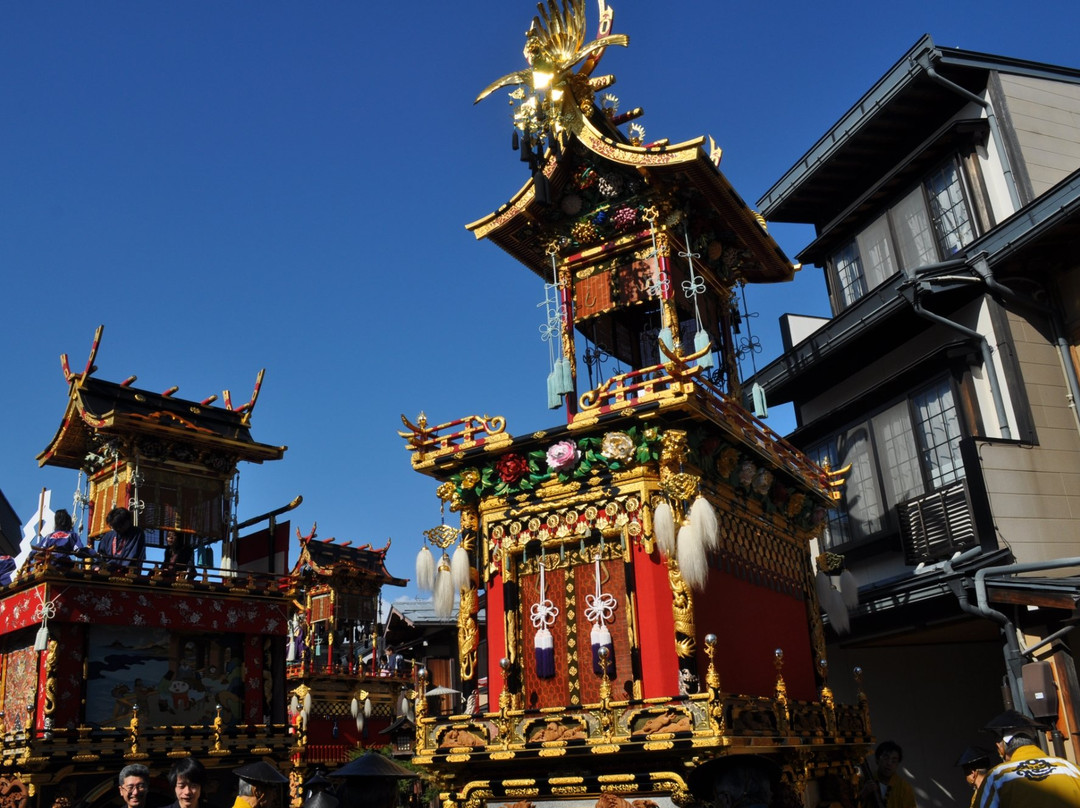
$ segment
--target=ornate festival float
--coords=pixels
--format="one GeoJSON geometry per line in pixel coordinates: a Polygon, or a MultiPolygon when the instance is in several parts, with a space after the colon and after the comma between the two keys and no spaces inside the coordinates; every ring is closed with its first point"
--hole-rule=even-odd
{"type": "MultiPolygon", "coordinates": [[[[393,723],[403,683],[361,662],[375,656],[380,628],[376,616],[382,584],[403,585],[385,569],[385,550],[299,535],[301,551],[296,564],[288,566],[289,523],[278,519],[301,503],[301,497],[270,513],[237,521],[238,464],[280,460],[287,447],[258,443],[251,437],[251,417],[261,386],[262,372],[249,402],[234,406],[229,392],[197,401],[178,398],[176,386],[160,394],[134,387],[135,376],[116,384],[94,376],[100,328],[84,370],[74,373],[62,356],[69,401],[59,430],[38,458],[40,463],[79,471],[73,514],[91,552],[69,553],[50,549],[32,553],[0,595],[0,721],[3,726],[0,803],[7,807],[97,805],[115,801],[117,772],[130,762],[148,765],[153,778],[150,804],[164,804],[174,797],[164,777],[175,758],[193,754],[209,769],[208,798],[226,805],[236,791],[232,768],[266,758],[291,776],[293,800],[301,798],[301,785],[320,767],[337,768],[358,745],[385,745],[389,740],[378,733],[393,723]],[[128,507],[146,540],[148,560],[111,564],[101,540],[109,529],[105,517],[117,506],[128,507]]],[[[37,532],[49,531],[44,507],[37,532]]]]}
{"type": "Polygon", "coordinates": [[[851,706],[835,702],[828,677],[858,672],[829,672],[810,547],[842,478],[812,463],[746,410],[737,369],[738,290],[745,284],[789,281],[795,269],[719,170],[720,151],[702,138],[682,143],[646,142],[637,109],[619,114],[610,76],[594,74],[605,49],[629,43],[612,29],[613,10],[601,0],[597,37],[586,43],[584,0],[548,0],[526,34],[526,68],[495,81],[478,99],[508,87],[513,113],[512,144],[533,176],[507,204],[467,228],[501,247],[544,282],[550,352],[548,407],[565,409],[565,425],[514,438],[500,417],[472,416],[432,426],[423,413],[403,431],[414,469],[436,479],[441,503],[460,516],[460,528],[443,523],[429,531],[417,561],[417,584],[433,590],[436,609],[448,614],[458,597],[459,665],[471,709],[455,715],[430,715],[418,700],[415,759],[437,775],[443,808],[688,804],[695,770],[713,759],[745,755],[769,760],[788,799],[815,806],[820,795],[851,782],[871,739],[866,698],[851,706]],[[601,379],[599,356],[631,369],[601,379]]]}

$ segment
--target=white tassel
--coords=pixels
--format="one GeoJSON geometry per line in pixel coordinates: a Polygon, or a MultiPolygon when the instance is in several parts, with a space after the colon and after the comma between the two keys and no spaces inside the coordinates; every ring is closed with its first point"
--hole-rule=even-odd
{"type": "Polygon", "coordinates": [[[350,706],[351,711],[351,715],[355,718],[359,715],[360,709],[360,705],[358,699],[353,698],[350,706]]]}
{"type": "Polygon", "coordinates": [[[842,593],[838,590],[832,588],[831,605],[828,615],[838,635],[847,635],[850,631],[850,617],[842,593]]]}
{"type": "Polygon", "coordinates": [[[712,505],[703,496],[698,496],[694,501],[690,510],[690,519],[702,541],[706,550],[711,551],[717,550],[719,546],[719,527],[716,513],[712,505]]]}
{"type": "Polygon", "coordinates": [[[660,502],[654,510],[653,522],[654,532],[659,549],[663,555],[670,557],[674,554],[675,546],[675,529],[673,512],[668,502],[660,502]]]}
{"type": "Polygon", "coordinates": [[[371,717],[373,709],[372,703],[369,697],[364,700],[363,711],[363,716],[369,718],[371,717]]]}
{"type": "Polygon", "coordinates": [[[831,598],[830,593],[832,589],[831,583],[827,574],[819,570],[815,576],[815,587],[820,607],[826,609],[831,598]]]}
{"type": "Polygon", "coordinates": [[[451,566],[452,579],[455,588],[460,591],[471,588],[471,572],[470,561],[468,553],[460,544],[452,555],[451,566]]]}
{"type": "Polygon", "coordinates": [[[444,552],[439,562],[438,569],[435,579],[433,594],[433,606],[435,615],[442,618],[448,617],[453,613],[454,591],[449,556],[444,552]]]}
{"type": "Polygon", "coordinates": [[[692,590],[699,591],[704,590],[708,577],[708,566],[707,555],[703,541],[693,524],[688,522],[681,527],[678,534],[677,547],[677,560],[682,577],[685,582],[692,590]]]}
{"type": "Polygon", "coordinates": [[[425,544],[418,554],[416,561],[416,581],[418,590],[423,593],[430,592],[434,589],[435,569],[435,563],[433,555],[425,544]]]}
{"type": "Polygon", "coordinates": [[[818,572],[815,578],[815,586],[818,594],[819,604],[836,632],[841,635],[847,635],[850,631],[850,619],[848,613],[848,608],[841,593],[832,586],[829,576],[822,572],[818,572]]]}
{"type": "Polygon", "coordinates": [[[855,609],[859,603],[859,590],[858,582],[853,573],[845,569],[841,574],[839,579],[840,589],[845,604],[848,609],[855,609]]]}
{"type": "Polygon", "coordinates": [[[358,733],[362,733],[364,725],[364,718],[362,715],[358,715],[355,720],[356,728],[358,733]]]}

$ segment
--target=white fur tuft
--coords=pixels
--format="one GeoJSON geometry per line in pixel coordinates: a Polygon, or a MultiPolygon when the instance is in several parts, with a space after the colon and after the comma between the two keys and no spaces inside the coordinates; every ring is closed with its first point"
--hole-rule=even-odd
{"type": "Polygon", "coordinates": [[[469,589],[471,586],[471,572],[470,561],[468,553],[460,544],[456,549],[452,557],[451,564],[451,570],[453,583],[456,589],[460,590],[469,589]]]}
{"type": "Polygon", "coordinates": [[[691,521],[681,527],[678,533],[677,548],[677,559],[682,578],[693,591],[702,591],[705,587],[708,577],[708,566],[707,553],[702,538],[691,521]]]}
{"type": "Polygon", "coordinates": [[[449,559],[444,551],[440,560],[433,590],[433,606],[436,616],[444,618],[451,616],[454,602],[454,589],[449,559]]]}
{"type": "Polygon", "coordinates": [[[675,528],[673,512],[668,502],[660,502],[655,509],[653,519],[654,532],[658,547],[663,555],[670,557],[675,553],[675,528]]]}
{"type": "Polygon", "coordinates": [[[846,605],[848,609],[855,609],[859,603],[859,587],[858,582],[853,573],[845,569],[840,576],[839,587],[846,605]]]}
{"type": "Polygon", "coordinates": [[[434,586],[435,564],[433,555],[425,544],[418,553],[416,561],[416,583],[419,591],[424,593],[432,591],[434,586]]]}
{"type": "Polygon", "coordinates": [[[711,503],[702,496],[698,496],[694,501],[690,510],[690,519],[701,538],[706,550],[715,551],[719,546],[719,527],[716,513],[711,503]]]}

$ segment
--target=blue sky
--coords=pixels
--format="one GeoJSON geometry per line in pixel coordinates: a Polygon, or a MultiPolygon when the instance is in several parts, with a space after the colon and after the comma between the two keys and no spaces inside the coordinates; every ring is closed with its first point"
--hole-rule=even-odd
{"type": "MultiPolygon", "coordinates": [[[[81,369],[97,324],[106,324],[97,375],[115,382],[136,373],[138,386],[198,400],[227,389],[246,402],[260,367],[268,370],[252,423],[256,440],[290,446],[283,461],[242,469],[240,517],[249,517],[305,495],[293,521],[307,531],[317,520],[320,535],[380,546],[392,537],[389,567],[409,578],[422,532],[440,519],[434,483],[411,470],[398,419],[424,410],[433,424],[472,414],[505,415],[512,435],[559,424],[561,413],[545,410],[547,351],[539,339],[541,282],[492,245],[477,241],[463,228],[508,200],[528,177],[511,149],[508,107],[501,91],[473,107],[474,96],[493,79],[524,66],[521,49],[536,4],[520,0],[396,4],[313,0],[98,2],[8,0],[0,8],[0,331],[6,374],[0,405],[0,488],[25,521],[43,485],[54,489],[53,507],[71,502],[73,472],[37,469],[35,458],[58,428],[67,398],[58,358],[65,351],[81,369]]],[[[683,140],[710,133],[724,150],[722,170],[751,205],[925,32],[942,45],[1078,67],[1075,38],[1080,16],[1074,0],[1026,5],[1001,2],[790,2],[723,4],[701,0],[615,0],[615,32],[629,34],[630,48],[610,48],[598,72],[615,74],[622,109],[642,106],[647,139],[683,140]]],[[[828,307],[819,270],[807,267],[791,285],[748,289],[752,331],[762,339],[759,367],[780,353],[777,317],[784,312],[825,315],[828,307]]],[[[773,225],[770,231],[792,257],[812,238],[804,227],[773,225]]],[[[792,423],[779,412],[769,423],[783,433],[792,423]]]]}

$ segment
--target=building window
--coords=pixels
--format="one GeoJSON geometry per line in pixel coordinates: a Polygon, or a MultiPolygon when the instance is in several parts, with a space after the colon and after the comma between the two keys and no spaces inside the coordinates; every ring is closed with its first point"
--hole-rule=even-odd
{"type": "Polygon", "coordinates": [[[864,295],[867,290],[856,242],[852,241],[834,257],[834,265],[839,284],[840,294],[845,307],[853,303],[864,295]]]}
{"type": "Polygon", "coordinates": [[[951,258],[973,241],[976,235],[964,187],[964,180],[959,164],[951,158],[936,169],[834,255],[831,261],[842,306],[846,308],[899,271],[900,267],[912,269],[951,258]]]}
{"type": "Polygon", "coordinates": [[[867,419],[847,426],[807,452],[820,465],[827,459],[834,470],[850,465],[840,502],[829,515],[824,538],[825,547],[832,548],[873,538],[896,526],[894,514],[898,504],[949,485],[963,478],[964,471],[958,447],[962,433],[949,379],[943,378],[890,404],[867,419]]]}
{"type": "Polygon", "coordinates": [[[957,253],[975,238],[958,166],[955,162],[949,161],[929,176],[924,183],[928,197],[931,214],[942,260],[949,258],[957,253]]]}
{"type": "Polygon", "coordinates": [[[926,470],[930,489],[938,489],[964,478],[964,470],[960,454],[959,442],[962,437],[958,415],[951,389],[947,381],[943,380],[914,397],[913,404],[918,424],[918,431],[923,457],[923,465],[926,470]]]}

